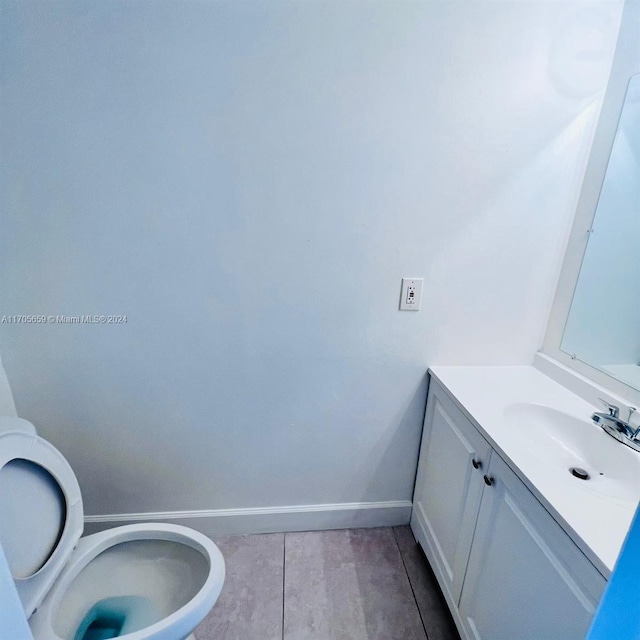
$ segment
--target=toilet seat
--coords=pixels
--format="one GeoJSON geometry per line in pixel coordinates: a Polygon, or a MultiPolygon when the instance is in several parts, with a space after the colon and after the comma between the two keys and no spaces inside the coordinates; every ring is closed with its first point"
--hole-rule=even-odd
{"type": "MultiPolygon", "coordinates": [[[[78,578],[86,568],[89,576],[98,569],[104,557],[109,557],[109,569],[124,570],[130,563],[113,561],[127,544],[143,550],[159,540],[162,548],[169,547],[177,560],[186,559],[182,589],[187,583],[189,596],[174,607],[166,605],[159,616],[148,614],[146,626],[131,624],[132,631],[118,631],[117,637],[123,640],[180,640],[186,637],[205,616],[218,598],[225,576],[224,560],[217,546],[206,536],[186,527],[168,524],[142,524],[121,526],[82,538],[84,514],[80,490],[75,474],[62,454],[43,438],[25,431],[0,431],[0,542],[7,558],[18,594],[35,640],[74,640],[80,631],[67,629],[61,637],[56,629],[59,616],[67,616],[67,609],[60,606],[78,578]]],[[[95,579],[76,592],[83,608],[83,621],[101,601],[90,601],[95,592],[99,592],[102,580],[95,579]]],[[[115,586],[123,588],[119,599],[131,602],[127,579],[115,586]]],[[[176,590],[170,574],[165,583],[168,590],[176,590]]],[[[138,609],[129,607],[133,613],[130,618],[139,624],[138,609]]],[[[129,555],[136,562],[143,556],[129,555]]],[[[158,564],[154,555],[150,567],[158,564]]]]}
{"type": "MultiPolygon", "coordinates": [[[[37,520],[29,530],[18,531],[9,544],[0,536],[0,540],[12,572],[16,563],[31,565],[41,564],[34,555],[34,546],[42,550],[49,542],[51,551],[47,559],[38,569],[26,576],[14,576],[16,588],[21,599],[26,617],[29,618],[42,601],[72,553],[82,534],[84,514],[80,490],[75,474],[62,454],[47,441],[34,434],[21,431],[8,431],[0,434],[0,474],[13,461],[22,461],[33,468],[33,483],[30,497],[38,500],[41,505],[46,498],[47,482],[54,481],[65,502],[65,513],[60,515],[62,522],[46,521],[44,512],[51,518],[55,518],[55,506],[46,510],[42,509],[36,514],[37,520]],[[50,540],[42,539],[43,531],[50,540]],[[38,474],[38,470],[44,470],[46,474],[38,474]]],[[[18,505],[27,519],[33,511],[33,504],[25,512],[24,499],[24,488],[17,483],[28,475],[28,466],[22,469],[22,477],[15,478],[5,489],[0,509],[11,509],[11,505],[18,505]]],[[[7,528],[15,522],[15,514],[0,512],[0,534],[3,522],[7,528]]]]}

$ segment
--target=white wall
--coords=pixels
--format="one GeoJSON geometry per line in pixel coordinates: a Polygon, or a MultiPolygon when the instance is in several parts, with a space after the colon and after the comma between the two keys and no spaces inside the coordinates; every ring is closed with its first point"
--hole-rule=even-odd
{"type": "Polygon", "coordinates": [[[411,499],[425,397],[425,368],[434,363],[528,363],[540,343],[617,31],[621,2],[275,2],[2,2],[0,137],[4,160],[0,175],[2,313],[11,314],[127,314],[127,325],[0,325],[0,344],[19,412],[65,453],[79,476],[88,513],[140,512],[411,499]],[[426,278],[421,312],[397,311],[401,276],[426,278]]]}

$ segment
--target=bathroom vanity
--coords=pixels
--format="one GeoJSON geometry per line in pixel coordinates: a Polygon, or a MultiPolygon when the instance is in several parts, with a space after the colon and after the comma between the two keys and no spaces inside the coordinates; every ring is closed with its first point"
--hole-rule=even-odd
{"type": "Polygon", "coordinates": [[[589,416],[598,409],[531,366],[514,367],[434,367],[430,372],[429,393],[413,503],[412,528],[431,564],[463,640],[583,640],[632,520],[640,493],[640,454],[617,442],[592,423],[589,416]]]}

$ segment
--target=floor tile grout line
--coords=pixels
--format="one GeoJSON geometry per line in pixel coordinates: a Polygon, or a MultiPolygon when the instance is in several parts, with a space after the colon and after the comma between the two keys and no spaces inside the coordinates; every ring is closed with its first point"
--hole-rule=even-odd
{"type": "Polygon", "coordinates": [[[413,584],[406,565],[405,560],[398,538],[396,531],[396,527],[392,527],[393,534],[395,542],[399,552],[402,564],[409,583],[414,600],[423,628],[425,634],[426,640],[429,640],[429,636],[423,616],[417,598],[413,584]]]}
{"type": "Polygon", "coordinates": [[[286,585],[285,581],[286,563],[286,539],[287,535],[286,531],[283,535],[283,566],[282,597],[282,620],[281,624],[282,628],[282,640],[284,640],[285,632],[285,595],[286,585]]]}

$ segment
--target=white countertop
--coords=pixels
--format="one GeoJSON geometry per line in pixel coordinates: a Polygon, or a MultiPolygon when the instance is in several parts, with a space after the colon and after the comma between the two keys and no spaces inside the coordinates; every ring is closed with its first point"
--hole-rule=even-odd
{"type": "MultiPolygon", "coordinates": [[[[588,484],[570,477],[567,470],[568,481],[559,476],[530,451],[522,437],[505,416],[505,408],[516,403],[532,403],[551,407],[586,422],[586,428],[590,428],[590,417],[593,412],[603,410],[588,403],[531,366],[436,366],[429,369],[432,375],[461,407],[466,415],[479,429],[497,452],[522,480],[591,561],[606,578],[610,576],[635,512],[636,503],[626,500],[603,497],[591,491],[588,484]]],[[[637,490],[640,497],[640,476],[637,490]]]]}

